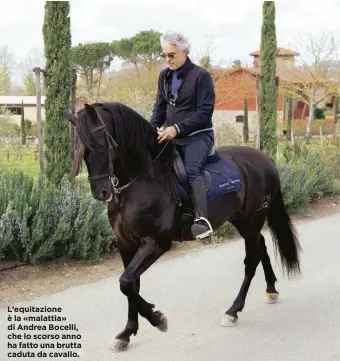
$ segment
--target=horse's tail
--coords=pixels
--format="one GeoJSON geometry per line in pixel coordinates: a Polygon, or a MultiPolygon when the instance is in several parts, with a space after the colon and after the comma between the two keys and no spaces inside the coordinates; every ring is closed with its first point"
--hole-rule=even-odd
{"type": "Polygon", "coordinates": [[[281,190],[281,186],[279,186],[277,191],[270,203],[268,211],[268,223],[273,239],[275,250],[279,250],[283,270],[286,270],[288,275],[300,273],[300,265],[299,254],[301,250],[296,230],[287,212],[284,202],[281,190]]]}

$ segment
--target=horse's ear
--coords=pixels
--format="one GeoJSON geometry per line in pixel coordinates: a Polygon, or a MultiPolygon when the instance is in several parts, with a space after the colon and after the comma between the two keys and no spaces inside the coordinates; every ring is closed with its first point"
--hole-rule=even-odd
{"type": "Polygon", "coordinates": [[[75,127],[76,125],[76,116],[71,113],[67,111],[63,111],[62,114],[65,118],[71,122],[75,127]]]}
{"type": "Polygon", "coordinates": [[[85,102],[84,108],[85,106],[85,112],[88,118],[94,122],[97,122],[98,120],[98,115],[95,109],[90,105],[86,103],[85,102]]]}

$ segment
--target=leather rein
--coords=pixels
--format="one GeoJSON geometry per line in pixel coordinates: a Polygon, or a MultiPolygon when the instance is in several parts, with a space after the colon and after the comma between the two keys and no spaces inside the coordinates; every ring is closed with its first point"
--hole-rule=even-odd
{"type": "Polygon", "coordinates": [[[150,164],[144,169],[142,173],[125,185],[118,187],[119,182],[118,178],[114,175],[113,158],[113,151],[118,152],[119,147],[117,143],[109,132],[102,118],[98,112],[97,113],[98,118],[101,124],[93,129],[90,134],[92,134],[100,130],[104,130],[106,140],[108,147],[108,155],[109,159],[108,172],[97,176],[89,176],[88,179],[90,181],[101,179],[107,177],[110,179],[113,188],[114,194],[120,194],[123,190],[127,188],[136,180],[158,159],[165,149],[169,142],[167,141],[162,149],[150,164]]]}

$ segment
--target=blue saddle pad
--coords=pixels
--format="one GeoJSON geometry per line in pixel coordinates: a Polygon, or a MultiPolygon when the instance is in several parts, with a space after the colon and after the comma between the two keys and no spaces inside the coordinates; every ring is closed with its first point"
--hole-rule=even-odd
{"type": "MultiPolygon", "coordinates": [[[[202,171],[202,175],[205,181],[208,201],[212,201],[222,195],[228,193],[238,191],[241,189],[241,178],[236,166],[234,162],[229,159],[222,156],[218,154],[218,160],[210,163],[206,163],[202,171]]],[[[180,196],[183,200],[187,200],[189,197],[188,193],[181,183],[177,179],[177,189],[180,196]]]]}

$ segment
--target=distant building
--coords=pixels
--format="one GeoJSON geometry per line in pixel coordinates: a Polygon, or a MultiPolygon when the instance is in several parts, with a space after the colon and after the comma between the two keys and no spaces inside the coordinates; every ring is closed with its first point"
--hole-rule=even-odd
{"type": "MultiPolygon", "coordinates": [[[[24,113],[24,117],[34,123],[38,122],[37,121],[37,111],[36,96],[0,96],[0,107],[6,107],[12,114],[12,118],[15,123],[20,124],[21,118],[22,106],[23,102],[24,113]]],[[[45,96],[41,96],[41,115],[42,121],[45,121],[45,110],[44,108],[45,96]]]]}
{"type": "MultiPolygon", "coordinates": [[[[294,68],[296,67],[295,62],[295,57],[299,55],[298,53],[289,49],[278,47],[277,50],[276,63],[277,67],[282,68],[294,68]]],[[[249,55],[253,57],[253,68],[260,68],[260,52],[259,50],[251,53],[249,55]]]]}
{"type": "MultiPolygon", "coordinates": [[[[254,136],[256,131],[256,119],[257,115],[256,106],[256,78],[260,71],[260,51],[255,51],[250,54],[253,58],[252,67],[237,67],[226,69],[220,69],[214,72],[213,76],[214,80],[216,95],[216,102],[214,116],[216,123],[234,125],[240,134],[242,134],[243,120],[244,98],[247,97],[248,101],[249,127],[250,135],[254,136]]],[[[303,81],[308,84],[308,73],[303,72],[296,67],[295,58],[299,54],[289,49],[277,48],[277,52],[276,63],[277,67],[276,74],[279,79],[279,84],[292,83],[297,85],[303,81]]],[[[301,121],[302,126],[308,117],[309,109],[308,105],[300,100],[293,99],[293,119],[301,121]]],[[[277,102],[278,119],[282,122],[286,120],[288,112],[288,98],[284,96],[283,92],[279,92],[277,102]]],[[[330,109],[334,108],[335,100],[334,96],[318,103],[317,108],[323,108],[330,109]]],[[[324,89],[319,88],[315,97],[323,97],[324,89]]]]}

